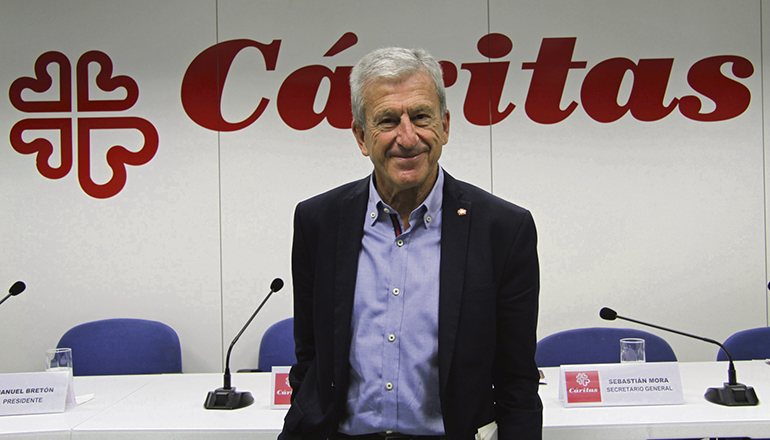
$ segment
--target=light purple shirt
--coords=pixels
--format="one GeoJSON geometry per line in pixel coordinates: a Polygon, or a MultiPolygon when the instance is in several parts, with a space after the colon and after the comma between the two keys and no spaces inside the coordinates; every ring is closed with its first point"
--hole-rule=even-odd
{"type": "Polygon", "coordinates": [[[438,358],[438,315],[441,232],[444,173],[439,166],[437,182],[426,199],[409,217],[410,228],[397,236],[391,214],[397,217],[398,225],[403,224],[397,213],[383,202],[370,179],[370,191],[358,268],[352,323],[352,340],[350,356],[350,381],[347,404],[347,416],[340,425],[339,431],[351,435],[390,431],[415,435],[444,435],[444,429],[439,397],[438,358]]]}

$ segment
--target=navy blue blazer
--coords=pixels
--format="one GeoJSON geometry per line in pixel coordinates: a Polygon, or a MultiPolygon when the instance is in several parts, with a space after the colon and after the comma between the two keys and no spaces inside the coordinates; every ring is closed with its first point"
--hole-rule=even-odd
{"type": "MultiPolygon", "coordinates": [[[[443,197],[439,308],[439,362],[440,400],[447,440],[471,440],[479,427],[497,421],[499,439],[541,439],[542,406],[538,393],[539,375],[535,360],[539,286],[536,228],[530,212],[469,184],[457,180],[445,173],[443,197]]],[[[368,198],[369,177],[340,187],[300,203],[295,210],[292,258],[294,297],[294,329],[297,363],[291,370],[292,401],[279,440],[334,438],[340,421],[345,415],[348,386],[351,323],[358,262],[368,198]]]]}

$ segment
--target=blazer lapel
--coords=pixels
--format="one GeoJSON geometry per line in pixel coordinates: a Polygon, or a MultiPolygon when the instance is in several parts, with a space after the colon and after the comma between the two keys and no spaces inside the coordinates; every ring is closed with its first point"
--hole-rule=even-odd
{"type": "Polygon", "coordinates": [[[462,193],[455,179],[445,172],[445,178],[443,196],[440,277],[439,312],[439,368],[440,390],[442,396],[446,388],[455,343],[462,299],[468,244],[470,221],[472,213],[470,201],[461,199],[462,193]]]}
{"type": "Polygon", "coordinates": [[[358,258],[363,235],[363,227],[368,199],[368,191],[369,177],[358,181],[350,193],[341,199],[338,205],[339,218],[337,236],[337,247],[335,255],[337,268],[334,283],[334,323],[335,353],[335,380],[339,382],[346,382],[348,361],[351,339],[350,331],[357,273],[358,258]]]}

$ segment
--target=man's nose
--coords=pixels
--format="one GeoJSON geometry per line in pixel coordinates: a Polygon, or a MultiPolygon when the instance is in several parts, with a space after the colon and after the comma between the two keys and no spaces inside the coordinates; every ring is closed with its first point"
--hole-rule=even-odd
{"type": "Polygon", "coordinates": [[[412,148],[417,145],[419,138],[416,133],[415,128],[411,120],[408,115],[403,115],[400,122],[398,126],[398,135],[397,142],[404,148],[412,148]]]}

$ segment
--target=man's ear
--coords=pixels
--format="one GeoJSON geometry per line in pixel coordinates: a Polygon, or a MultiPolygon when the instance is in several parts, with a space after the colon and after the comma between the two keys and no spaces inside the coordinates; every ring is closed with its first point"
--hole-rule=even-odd
{"type": "Polygon", "coordinates": [[[444,135],[443,144],[446,145],[449,139],[450,116],[449,110],[446,110],[444,117],[442,120],[443,130],[444,135]]]}
{"type": "Polygon", "coordinates": [[[368,148],[367,147],[365,138],[366,134],[364,129],[359,126],[354,120],[352,123],[352,131],[356,140],[361,151],[364,156],[369,156],[368,148]]]}

